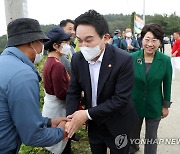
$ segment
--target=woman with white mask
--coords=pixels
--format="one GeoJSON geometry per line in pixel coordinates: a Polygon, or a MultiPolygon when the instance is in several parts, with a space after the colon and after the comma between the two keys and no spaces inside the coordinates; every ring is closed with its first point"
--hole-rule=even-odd
{"type": "MultiPolygon", "coordinates": [[[[47,35],[50,39],[49,41],[44,44],[44,49],[48,51],[48,57],[45,63],[43,70],[43,76],[44,88],[45,92],[44,103],[42,113],[43,116],[51,118],[60,117],[66,117],[66,103],[65,105],[66,95],[67,91],[69,82],[69,76],[64,66],[60,61],[60,57],[64,55],[68,55],[70,47],[67,46],[69,46],[68,42],[70,38],[71,34],[67,34],[59,27],[53,27],[47,34],[47,35]]],[[[45,148],[48,149],[48,150],[55,154],[61,154],[63,151],[67,143],[67,141],[62,141],[57,144],[53,146],[45,148]]]]}

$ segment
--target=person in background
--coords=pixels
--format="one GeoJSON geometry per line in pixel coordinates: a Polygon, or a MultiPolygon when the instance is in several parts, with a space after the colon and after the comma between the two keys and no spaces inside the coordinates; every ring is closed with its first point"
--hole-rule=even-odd
{"type": "MultiPolygon", "coordinates": [[[[48,31],[47,35],[50,40],[46,42],[45,43],[45,48],[48,52],[48,56],[44,65],[43,72],[43,81],[45,93],[43,109],[42,110],[42,115],[51,118],[62,117],[66,117],[66,102],[65,104],[67,90],[68,88],[69,80],[69,76],[63,64],[59,60],[61,56],[66,55],[68,54],[70,49],[69,45],[69,41],[71,36],[71,34],[69,34],[65,33],[63,29],[59,27],[54,27],[49,31],[48,31]]],[[[50,147],[46,147],[48,150],[55,154],[61,154],[63,151],[66,145],[67,141],[62,141],[57,144],[50,147]]]]}
{"type": "Polygon", "coordinates": [[[140,48],[142,48],[142,45],[141,34],[137,34],[137,40],[140,48]]]}
{"type": "Polygon", "coordinates": [[[159,48],[160,50],[160,52],[164,53],[165,49],[165,39],[164,41],[165,36],[164,34],[164,37],[161,43],[159,48]]]}
{"type": "Polygon", "coordinates": [[[129,140],[131,131],[133,127],[138,119],[132,102],[130,98],[131,92],[133,85],[133,58],[126,52],[124,52],[120,49],[108,44],[110,36],[107,22],[103,16],[94,10],[89,10],[75,19],[75,29],[78,42],[81,51],[74,54],[71,61],[72,70],[70,82],[66,99],[67,107],[67,117],[72,120],[66,124],[66,131],[68,134],[68,138],[71,138],[74,133],[87,121],[88,127],[88,135],[91,148],[92,154],[106,154],[107,148],[108,146],[112,154],[128,154],[130,142],[129,140]],[[84,100],[85,110],[78,110],[81,99],[81,92],[84,91],[84,100]],[[125,143],[121,149],[119,146],[119,142],[121,138],[125,138],[125,143]]]}
{"type": "Polygon", "coordinates": [[[169,39],[170,40],[171,48],[172,49],[174,42],[175,41],[173,35],[171,35],[169,39]]]}
{"type": "Polygon", "coordinates": [[[172,57],[180,57],[180,31],[176,31],[178,32],[174,32],[173,36],[175,41],[173,45],[172,52],[171,51],[172,57]]]}
{"type": "Polygon", "coordinates": [[[75,52],[75,48],[74,50],[75,44],[74,45],[73,40],[75,37],[74,25],[74,21],[73,21],[69,19],[65,19],[67,20],[62,20],[60,23],[60,27],[63,28],[64,32],[67,33],[71,34],[70,41],[71,52],[69,53],[70,55],[69,60],[71,60],[72,56],[75,52]]]}
{"type": "MultiPolygon", "coordinates": [[[[157,24],[148,24],[143,27],[141,33],[142,45],[142,49],[136,52],[132,53],[132,56],[134,60],[134,84],[132,94],[131,96],[135,104],[136,109],[138,114],[140,118],[140,122],[136,125],[132,136],[134,137],[131,139],[140,139],[140,134],[143,121],[145,119],[145,140],[150,144],[145,144],[144,150],[144,154],[157,154],[157,146],[156,142],[154,142],[157,138],[157,132],[161,119],[167,117],[169,113],[169,108],[171,104],[171,93],[172,73],[172,69],[170,57],[158,51],[160,45],[163,40],[164,34],[163,30],[161,26],[157,24]]],[[[139,149],[139,145],[135,144],[131,144],[130,154],[134,154],[139,149]]]]}
{"type": "Polygon", "coordinates": [[[118,29],[114,31],[114,33],[112,45],[116,47],[120,48],[120,44],[121,40],[120,35],[121,37],[121,31],[118,29]]]}
{"type": "Polygon", "coordinates": [[[63,20],[61,21],[59,26],[63,29],[65,33],[71,34],[70,41],[69,39],[70,49],[70,53],[69,51],[68,55],[61,56],[61,59],[60,59],[63,64],[64,65],[66,69],[70,76],[71,72],[70,61],[72,56],[75,52],[73,45],[74,47],[74,43],[72,42],[72,38],[73,39],[75,35],[74,26],[74,22],[72,20],[68,19],[65,20],[63,20]]]}
{"type": "MultiPolygon", "coordinates": [[[[65,33],[67,33],[71,34],[70,41],[71,52],[67,55],[66,56],[62,56],[60,60],[61,60],[61,61],[64,65],[70,76],[71,74],[71,67],[70,65],[71,59],[73,55],[78,49],[78,45],[76,41],[77,40],[75,36],[74,23],[75,22],[69,19],[65,19],[67,20],[62,20],[60,23],[60,27],[62,27],[65,33]]],[[[75,141],[79,141],[79,137],[75,134],[72,138],[68,140],[68,142],[66,146],[65,151],[67,150],[68,152],[70,148],[71,150],[71,139],[74,140],[75,141]]]]}
{"type": "Polygon", "coordinates": [[[54,118],[42,117],[39,104],[40,98],[39,82],[41,79],[33,63],[39,55],[43,50],[44,46],[43,42],[45,42],[49,40],[47,36],[45,36],[41,29],[38,21],[34,19],[26,18],[19,18],[14,20],[8,24],[7,29],[8,36],[7,45],[6,49],[2,53],[0,57],[0,67],[1,65],[0,74],[0,131],[0,153],[14,154],[18,152],[22,142],[26,145],[33,146],[50,146],[55,144],[61,141],[64,135],[63,129],[65,124],[68,119],[66,118],[54,118]]]}
{"type": "Polygon", "coordinates": [[[174,32],[173,36],[175,41],[172,48],[171,54],[172,58],[171,58],[173,69],[173,79],[175,79],[175,77],[176,71],[180,72],[180,31],[176,31],[178,32],[174,32]]]}
{"type": "Polygon", "coordinates": [[[125,30],[123,30],[122,33],[122,38],[125,38],[126,36],[125,30]]]}
{"type": "Polygon", "coordinates": [[[135,52],[139,50],[140,48],[138,43],[136,39],[132,37],[132,30],[130,28],[126,28],[125,31],[125,38],[121,39],[120,46],[120,48],[126,51],[132,53],[130,52],[135,52]]]}

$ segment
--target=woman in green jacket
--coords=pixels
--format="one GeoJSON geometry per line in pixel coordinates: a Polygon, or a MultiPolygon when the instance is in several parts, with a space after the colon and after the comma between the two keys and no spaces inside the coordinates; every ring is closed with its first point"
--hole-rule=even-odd
{"type": "MultiPolygon", "coordinates": [[[[160,120],[163,118],[167,117],[169,112],[168,109],[170,106],[171,91],[172,71],[171,61],[169,57],[162,53],[158,51],[158,49],[163,40],[164,33],[160,25],[156,24],[148,24],[143,27],[141,34],[142,44],[142,50],[132,53],[134,60],[134,85],[132,93],[132,98],[135,104],[136,109],[138,114],[140,118],[140,122],[134,130],[133,135],[133,139],[141,139],[140,138],[140,134],[143,121],[145,119],[146,126],[145,133],[145,140],[147,144],[145,144],[144,153],[147,154],[156,154],[157,150],[157,145],[155,142],[157,139],[157,132],[160,120]]],[[[134,153],[139,150],[139,145],[135,144],[135,140],[134,141],[130,149],[130,153],[134,153]]]]}

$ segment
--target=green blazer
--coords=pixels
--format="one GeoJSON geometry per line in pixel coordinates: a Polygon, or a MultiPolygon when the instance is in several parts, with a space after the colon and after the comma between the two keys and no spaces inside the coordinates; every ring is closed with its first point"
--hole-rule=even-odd
{"type": "Polygon", "coordinates": [[[134,61],[134,84],[132,94],[132,98],[135,104],[136,109],[138,114],[142,119],[143,117],[150,118],[156,118],[161,117],[162,113],[162,107],[170,107],[171,91],[172,73],[172,69],[170,57],[169,57],[162,53],[158,51],[156,51],[154,58],[149,70],[148,74],[146,76],[146,71],[144,59],[144,52],[145,51],[141,50],[133,53],[132,54],[134,61]]]}

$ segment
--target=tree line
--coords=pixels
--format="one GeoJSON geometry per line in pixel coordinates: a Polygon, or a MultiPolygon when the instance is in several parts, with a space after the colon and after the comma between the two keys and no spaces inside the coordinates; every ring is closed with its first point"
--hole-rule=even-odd
{"type": "MultiPolygon", "coordinates": [[[[156,23],[160,24],[163,28],[166,36],[169,36],[174,33],[172,32],[179,31],[180,31],[180,17],[175,14],[177,13],[174,13],[168,16],[167,14],[160,15],[162,14],[156,14],[152,16],[153,15],[146,15],[146,24],[151,23],[156,23]]],[[[110,34],[113,35],[113,33],[116,29],[120,29],[122,31],[127,27],[131,27],[132,25],[131,15],[115,14],[107,14],[109,15],[104,15],[106,20],[107,20],[109,26],[110,34]]],[[[2,52],[6,45],[7,40],[7,36],[5,35],[4,35],[0,37],[0,53],[2,52]]],[[[44,33],[45,33],[54,26],[56,26],[53,24],[49,24],[51,25],[41,25],[41,27],[44,33]]],[[[143,16],[136,14],[141,17],[143,16]]]]}

